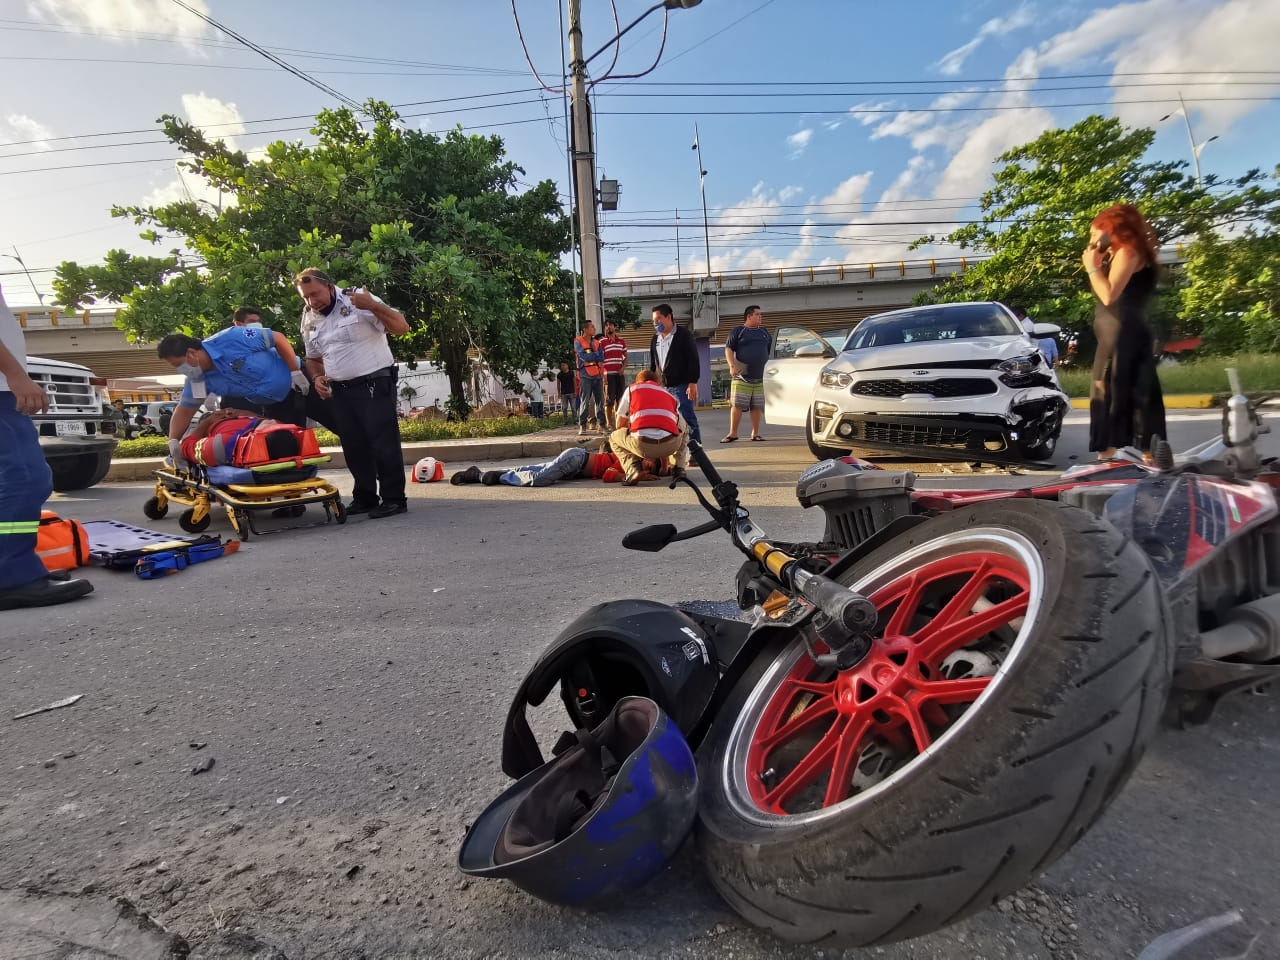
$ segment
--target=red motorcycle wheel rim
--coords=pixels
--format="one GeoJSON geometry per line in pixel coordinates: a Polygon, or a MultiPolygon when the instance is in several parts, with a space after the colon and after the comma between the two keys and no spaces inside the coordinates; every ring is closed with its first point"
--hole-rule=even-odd
{"type": "Polygon", "coordinates": [[[948,679],[943,670],[944,661],[1008,627],[1015,628],[1029,610],[1032,577],[1024,564],[1010,555],[977,551],[936,558],[905,572],[869,595],[879,614],[872,650],[860,665],[839,673],[819,667],[807,656],[802,655],[769,696],[746,749],[746,786],[751,802],[761,813],[787,816],[838,805],[855,795],[854,779],[865,751],[878,743],[908,759],[897,764],[899,770],[928,750],[984,692],[995,678],[990,675],[948,679]]]}

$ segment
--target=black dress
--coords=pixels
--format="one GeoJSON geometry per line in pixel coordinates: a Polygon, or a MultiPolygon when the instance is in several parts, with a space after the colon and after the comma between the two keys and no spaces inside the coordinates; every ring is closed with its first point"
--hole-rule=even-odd
{"type": "Polygon", "coordinates": [[[1110,307],[1098,304],[1095,311],[1094,328],[1098,346],[1093,365],[1090,398],[1090,452],[1133,445],[1136,435],[1140,449],[1149,452],[1153,436],[1168,438],[1162,393],[1156,370],[1153,336],[1147,318],[1147,310],[1155,288],[1156,270],[1149,264],[1133,274],[1115,304],[1110,307]],[[1101,392],[1096,385],[1099,380],[1106,385],[1101,392]]]}

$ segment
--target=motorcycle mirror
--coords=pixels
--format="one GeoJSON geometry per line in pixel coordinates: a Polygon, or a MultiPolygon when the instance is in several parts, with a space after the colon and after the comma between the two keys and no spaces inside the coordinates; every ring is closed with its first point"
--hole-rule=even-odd
{"type": "Polygon", "coordinates": [[[678,531],[673,524],[658,524],[640,528],[626,534],[622,541],[623,547],[627,549],[651,552],[656,552],[661,550],[672,541],[678,531]]]}

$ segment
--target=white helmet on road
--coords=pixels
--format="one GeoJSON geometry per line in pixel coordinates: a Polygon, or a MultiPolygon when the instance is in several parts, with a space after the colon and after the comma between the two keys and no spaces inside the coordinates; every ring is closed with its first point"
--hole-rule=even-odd
{"type": "Polygon", "coordinates": [[[444,476],[444,464],[433,457],[427,457],[420,460],[415,464],[412,474],[412,481],[416,483],[422,483],[440,481],[444,476]]]}

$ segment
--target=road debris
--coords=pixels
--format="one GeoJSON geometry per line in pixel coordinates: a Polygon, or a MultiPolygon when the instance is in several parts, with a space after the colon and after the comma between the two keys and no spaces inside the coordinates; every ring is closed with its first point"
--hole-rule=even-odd
{"type": "Polygon", "coordinates": [[[77,703],[83,698],[84,694],[78,694],[56,702],[15,715],[12,719],[18,720],[43,713],[71,706],[77,703]]]}
{"type": "MultiPolygon", "coordinates": [[[[1181,954],[1184,948],[1207,938],[1218,932],[1243,922],[1243,917],[1240,911],[1236,909],[1216,916],[1205,918],[1190,925],[1165,933],[1155,939],[1139,954],[1137,960],[1172,960],[1181,954]]],[[[1246,948],[1245,955],[1249,952],[1246,948]]]]}
{"type": "Polygon", "coordinates": [[[215,761],[213,757],[205,757],[195,764],[191,770],[192,775],[197,775],[213,768],[215,761]]]}

